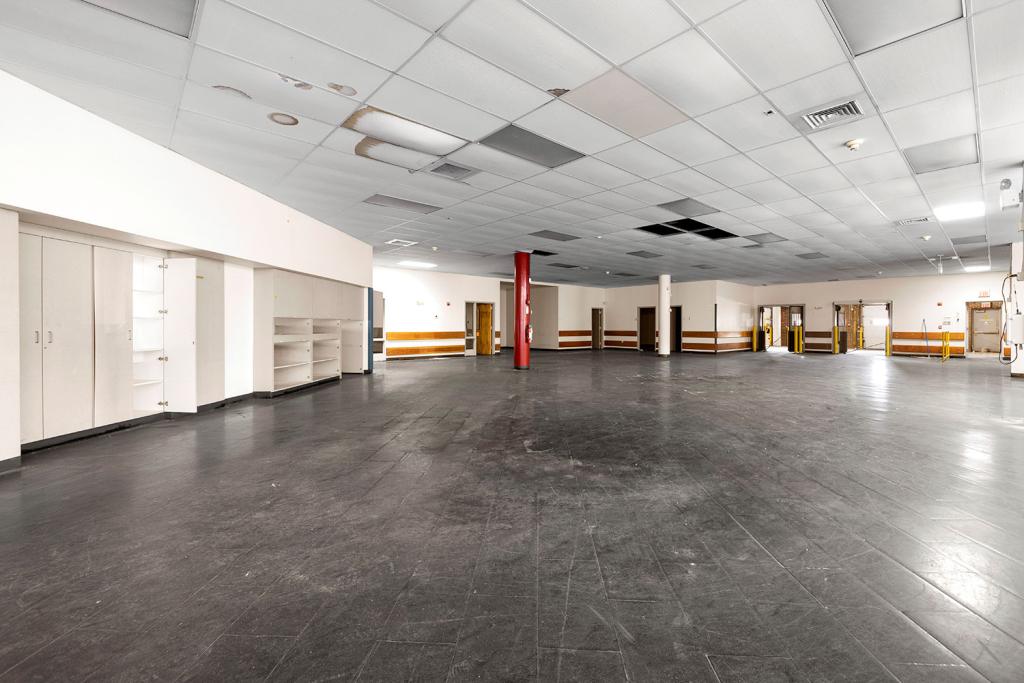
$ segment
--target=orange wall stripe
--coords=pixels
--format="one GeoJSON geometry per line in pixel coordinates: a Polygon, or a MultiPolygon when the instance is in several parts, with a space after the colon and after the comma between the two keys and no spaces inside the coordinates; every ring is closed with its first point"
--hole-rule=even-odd
{"type": "MultiPolygon", "coordinates": [[[[941,346],[933,344],[931,345],[893,345],[892,349],[894,353],[903,353],[940,355],[942,351],[941,346]]],[[[965,355],[964,347],[951,347],[949,352],[953,355],[965,355]]]]}
{"type": "Polygon", "coordinates": [[[417,332],[388,332],[385,338],[389,341],[403,341],[433,339],[464,339],[466,335],[464,331],[419,331],[417,332]]]}
{"type": "MultiPolygon", "coordinates": [[[[716,333],[717,337],[721,338],[726,337],[752,337],[752,330],[745,330],[743,331],[739,331],[731,332],[733,331],[719,332],[716,333]]],[[[684,330],[684,336],[688,335],[684,330]]]]}
{"type": "Polygon", "coordinates": [[[579,337],[584,336],[589,337],[593,334],[591,330],[559,330],[559,336],[572,337],[579,337]]]}
{"type": "Polygon", "coordinates": [[[604,344],[607,347],[615,347],[632,348],[636,348],[636,342],[627,340],[606,340],[604,344]]]}
{"type": "Polygon", "coordinates": [[[685,350],[703,350],[712,351],[716,350],[716,343],[704,343],[684,342],[681,347],[685,350]]]}
{"type": "Polygon", "coordinates": [[[637,336],[637,332],[634,330],[608,330],[603,333],[607,336],[622,336],[633,337],[637,336]]]}
{"type": "Polygon", "coordinates": [[[405,356],[428,355],[455,353],[465,353],[465,345],[454,345],[452,346],[431,346],[409,347],[395,347],[387,348],[387,356],[405,356]]]}
{"type": "Polygon", "coordinates": [[[586,347],[588,348],[592,346],[591,341],[559,341],[559,348],[579,348],[586,347]]]}
{"type": "MultiPolygon", "coordinates": [[[[893,339],[924,340],[925,336],[924,332],[899,332],[895,331],[891,334],[893,339]]],[[[929,332],[926,338],[930,341],[941,341],[942,337],[942,332],[929,332]]],[[[966,338],[964,332],[950,332],[950,340],[962,341],[966,338]]]]}
{"type": "Polygon", "coordinates": [[[807,338],[827,338],[831,339],[833,333],[829,331],[805,331],[804,335],[806,339],[807,338]]]}
{"type": "Polygon", "coordinates": [[[749,349],[751,348],[751,342],[731,342],[729,343],[717,343],[717,350],[726,350],[749,349]]]}
{"type": "Polygon", "coordinates": [[[683,337],[696,338],[715,338],[719,334],[714,331],[697,331],[683,330],[682,335],[683,337]]]}

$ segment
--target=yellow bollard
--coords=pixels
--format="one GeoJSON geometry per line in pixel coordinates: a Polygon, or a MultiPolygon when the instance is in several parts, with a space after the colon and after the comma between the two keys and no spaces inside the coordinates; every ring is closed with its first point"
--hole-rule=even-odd
{"type": "Polygon", "coordinates": [[[942,333],[942,353],[941,357],[943,362],[949,359],[951,355],[950,340],[950,334],[947,330],[942,333]]]}
{"type": "Polygon", "coordinates": [[[839,353],[839,330],[837,326],[833,326],[832,345],[832,354],[834,355],[839,353]]]}
{"type": "Polygon", "coordinates": [[[892,355],[891,329],[887,324],[885,332],[885,355],[888,357],[892,355]]]}
{"type": "Polygon", "coordinates": [[[759,329],[756,324],[752,329],[752,351],[756,353],[758,349],[757,344],[759,329]]]}
{"type": "Polygon", "coordinates": [[[864,349],[864,330],[863,325],[859,326],[857,331],[858,337],[858,349],[864,349]]]}

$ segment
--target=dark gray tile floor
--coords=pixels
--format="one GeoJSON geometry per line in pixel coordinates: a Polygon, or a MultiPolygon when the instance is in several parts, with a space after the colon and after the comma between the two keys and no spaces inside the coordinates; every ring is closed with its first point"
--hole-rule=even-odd
{"type": "Polygon", "coordinates": [[[21,473],[0,479],[0,673],[5,680],[432,680],[657,681],[1024,681],[1024,382],[1010,381],[995,360],[888,359],[863,353],[843,357],[748,354],[674,357],[668,361],[624,351],[535,354],[531,372],[513,372],[510,357],[396,362],[377,373],[271,401],[255,401],[54,448],[27,458],[21,473]]]}

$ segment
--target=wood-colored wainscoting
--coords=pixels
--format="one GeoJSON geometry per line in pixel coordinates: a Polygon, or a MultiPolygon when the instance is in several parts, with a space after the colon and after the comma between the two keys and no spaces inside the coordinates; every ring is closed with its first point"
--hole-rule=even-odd
{"type": "Polygon", "coordinates": [[[386,345],[386,358],[403,359],[432,356],[465,355],[465,331],[430,331],[386,332],[386,342],[400,342],[398,346],[386,345]],[[436,344],[442,340],[460,340],[460,344],[436,344]]]}
{"type": "Polygon", "coordinates": [[[559,349],[584,348],[592,348],[592,330],[559,330],[559,349]]]}
{"type": "Polygon", "coordinates": [[[605,330],[605,335],[604,346],[607,348],[616,348],[631,349],[635,350],[637,347],[637,330],[605,330]]]}
{"type": "Polygon", "coordinates": [[[682,347],[683,351],[710,353],[720,353],[738,351],[749,351],[752,347],[752,330],[738,331],[710,331],[688,330],[684,329],[682,333],[683,342],[682,347]]]}
{"type": "MultiPolygon", "coordinates": [[[[892,354],[938,356],[942,354],[942,331],[927,332],[927,337],[923,331],[912,332],[893,331],[892,336],[892,354]]],[[[950,332],[950,356],[965,357],[965,332],[950,332]]]]}

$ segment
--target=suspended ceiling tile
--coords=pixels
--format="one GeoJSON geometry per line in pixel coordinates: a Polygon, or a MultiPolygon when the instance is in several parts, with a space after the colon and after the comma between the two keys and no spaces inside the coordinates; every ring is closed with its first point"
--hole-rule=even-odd
{"type": "Polygon", "coordinates": [[[539,207],[549,206],[562,203],[566,201],[567,197],[554,192],[520,182],[499,189],[495,192],[530,202],[539,207]]]}
{"type": "Polygon", "coordinates": [[[561,99],[597,118],[624,131],[634,137],[641,137],[686,120],[686,116],[619,70],[613,69],[584,85],[565,94],[561,99]]]}
{"type": "Polygon", "coordinates": [[[832,163],[840,163],[857,159],[860,156],[873,155],[895,150],[895,144],[878,115],[808,134],[808,138],[832,163]],[[858,151],[850,151],[844,143],[855,139],[864,140],[858,151]]]}
{"type": "Polygon", "coordinates": [[[596,54],[523,5],[505,0],[475,0],[442,31],[443,36],[545,91],[557,88],[573,89],[607,71],[608,64],[596,54]]]}
{"type": "Polygon", "coordinates": [[[754,200],[732,189],[726,189],[714,192],[697,196],[697,198],[700,202],[711,206],[722,211],[728,211],[751,206],[755,204],[754,200]]]}
{"type": "Polygon", "coordinates": [[[1024,74],[1024,41],[1022,41],[1020,28],[1024,25],[1024,4],[1018,1],[1008,3],[990,11],[977,14],[972,18],[975,36],[974,45],[977,57],[977,66],[980,83],[988,83],[1010,77],[1024,74]]]}
{"type": "Polygon", "coordinates": [[[277,0],[232,0],[237,4],[273,21],[303,33],[389,70],[395,70],[417,51],[430,37],[431,33],[401,17],[367,0],[346,0],[343,4],[329,0],[305,0],[301,2],[281,2],[277,0]]]}
{"type": "Polygon", "coordinates": [[[626,64],[624,70],[680,108],[690,116],[696,116],[756,94],[753,88],[702,36],[691,30],[657,47],[626,64]]]}
{"type": "Polygon", "coordinates": [[[748,152],[748,156],[769,170],[777,175],[787,175],[826,166],[829,162],[812,144],[802,137],[799,137],[748,152]]]}
{"type": "Polygon", "coordinates": [[[639,177],[592,157],[585,157],[559,167],[559,172],[607,189],[611,189],[639,181],[639,177]]]}
{"type": "Polygon", "coordinates": [[[513,120],[552,100],[551,95],[466,51],[442,39],[438,38],[431,41],[398,72],[403,76],[507,120],[513,120]]]}
{"type": "Polygon", "coordinates": [[[769,179],[772,175],[743,155],[736,155],[698,166],[696,170],[728,186],[734,187],[747,184],[761,180],[769,179]]]}
{"type": "Polygon", "coordinates": [[[800,197],[766,204],[767,207],[785,217],[791,217],[821,211],[820,207],[805,197],[800,197]]]}
{"type": "Polygon", "coordinates": [[[837,168],[845,174],[854,184],[859,185],[909,176],[909,171],[901,154],[895,150],[885,153],[869,156],[838,164],[837,168]]]}
{"type": "Polygon", "coordinates": [[[411,21],[432,32],[436,31],[454,16],[470,0],[431,0],[427,2],[420,0],[376,0],[379,4],[389,8],[402,15],[411,21]]]}
{"type": "Polygon", "coordinates": [[[616,64],[620,64],[689,28],[689,23],[664,0],[632,0],[628,3],[614,0],[524,0],[529,4],[581,41],[616,64]]]}
{"type": "Polygon", "coordinates": [[[736,188],[738,191],[762,204],[767,202],[778,201],[799,196],[799,193],[788,184],[776,178],[762,181],[748,185],[741,186],[736,188]]]}
{"type": "Polygon", "coordinates": [[[886,111],[925,101],[971,88],[973,83],[966,24],[963,20],[950,23],[858,57],[856,61],[882,111],[886,111]]]}
{"type": "Polygon", "coordinates": [[[798,133],[783,116],[774,111],[773,106],[760,95],[722,108],[700,117],[698,121],[728,143],[742,151],[746,151],[797,137],[798,133]]]}
{"type": "Polygon", "coordinates": [[[972,134],[930,143],[903,150],[911,168],[915,173],[919,174],[979,163],[977,135],[972,134]]]}
{"type": "Polygon", "coordinates": [[[510,184],[512,180],[483,171],[479,171],[461,181],[469,185],[482,190],[491,191],[510,184]]]}
{"type": "Polygon", "coordinates": [[[884,116],[889,125],[898,144],[904,148],[970,134],[977,132],[975,112],[975,99],[972,89],[957,93],[907,107],[887,112],[884,116]]]}
{"type": "Polygon", "coordinates": [[[1018,76],[981,86],[979,90],[980,122],[982,129],[992,129],[1017,123],[1024,122],[1024,76],[1018,76]]]}
{"type": "Polygon", "coordinates": [[[604,151],[596,155],[597,158],[644,178],[649,178],[667,173],[682,168],[682,164],[635,139],[624,144],[604,151]]]}
{"type": "Polygon", "coordinates": [[[528,178],[523,182],[569,197],[578,198],[587,196],[602,191],[602,187],[589,183],[553,170],[528,178]]]}
{"type": "Polygon", "coordinates": [[[631,184],[620,187],[616,189],[617,192],[636,199],[650,205],[657,204],[673,200],[679,198],[679,194],[667,188],[649,181],[642,181],[640,182],[631,184]]]}
{"type": "Polygon", "coordinates": [[[504,120],[407,79],[396,76],[388,80],[366,103],[372,106],[470,141],[475,141],[493,132],[506,124],[504,120]]]}
{"type": "Polygon", "coordinates": [[[312,119],[297,117],[298,125],[280,125],[271,121],[269,117],[275,110],[259,103],[201,85],[188,82],[182,94],[181,109],[190,111],[251,127],[272,134],[296,139],[313,144],[317,144],[331,133],[333,126],[312,119]]]}
{"type": "Polygon", "coordinates": [[[716,44],[725,51],[762,90],[779,86],[845,61],[845,56],[822,11],[814,0],[747,0],[708,20],[702,27],[716,44]]]}
{"type": "Polygon", "coordinates": [[[977,185],[981,184],[981,164],[964,166],[942,170],[920,175],[917,178],[923,190],[927,192],[950,188],[977,185]]]}
{"type": "Polygon", "coordinates": [[[654,178],[651,181],[687,196],[695,196],[723,189],[724,185],[692,169],[685,169],[654,178]]]}
{"type": "Polygon", "coordinates": [[[354,89],[358,98],[365,98],[385,81],[389,75],[387,71],[366,61],[307,37],[220,0],[206,0],[196,38],[197,43],[259,65],[275,72],[326,88],[331,83],[348,86],[354,89]]]}
{"type": "Polygon", "coordinates": [[[856,55],[896,42],[942,24],[963,17],[963,0],[902,0],[898,3],[887,0],[825,0],[852,52],[856,55]]]}
{"type": "Polygon", "coordinates": [[[918,186],[912,178],[903,178],[901,179],[890,180],[867,184],[860,187],[861,190],[869,199],[877,204],[884,201],[903,197],[920,196],[920,191],[918,186]]]}
{"type": "Polygon", "coordinates": [[[704,128],[695,121],[686,121],[643,138],[644,142],[667,155],[691,166],[731,156],[736,151],[733,147],[704,128]]]}
{"type": "Polygon", "coordinates": [[[629,141],[629,136],[599,121],[595,118],[559,100],[553,100],[536,110],[517,120],[516,125],[567,146],[587,154],[592,154],[629,141]]]}
{"type": "Polygon", "coordinates": [[[804,194],[814,194],[849,187],[850,184],[842,174],[832,166],[805,171],[787,176],[783,179],[804,194]]]}

